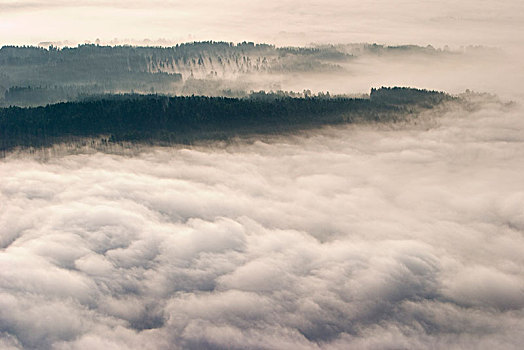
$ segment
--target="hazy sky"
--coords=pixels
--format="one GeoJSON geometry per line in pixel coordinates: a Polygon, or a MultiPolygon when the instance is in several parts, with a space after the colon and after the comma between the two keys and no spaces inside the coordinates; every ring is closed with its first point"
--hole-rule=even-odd
{"type": "Polygon", "coordinates": [[[154,40],[162,38],[171,41],[211,40],[270,42],[283,45],[317,42],[363,42],[432,44],[437,46],[479,44],[495,46],[521,43],[524,36],[524,2],[517,0],[481,1],[396,1],[374,0],[370,1],[340,0],[310,1],[305,0],[277,1],[273,0],[229,1],[206,0],[185,1],[131,0],[127,1],[47,0],[0,0],[0,44],[36,44],[42,41],[55,41],[68,40],[74,43],[100,38],[102,42],[109,42],[115,38],[140,40],[148,38],[154,40]]]}

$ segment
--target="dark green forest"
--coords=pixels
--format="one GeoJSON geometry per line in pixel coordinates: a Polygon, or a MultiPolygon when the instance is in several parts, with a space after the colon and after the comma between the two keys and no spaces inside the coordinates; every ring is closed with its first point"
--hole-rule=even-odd
{"type": "Polygon", "coordinates": [[[89,137],[103,137],[106,142],[136,141],[158,144],[191,143],[200,140],[215,140],[255,133],[269,134],[293,131],[326,125],[356,122],[377,122],[401,120],[423,109],[432,108],[442,102],[454,98],[441,92],[396,87],[372,89],[369,98],[354,98],[332,97],[325,95],[299,98],[268,93],[259,93],[247,98],[206,97],[202,96],[176,96],[124,94],[90,97],[78,102],[67,102],[32,108],[12,107],[0,109],[0,149],[4,151],[17,147],[44,147],[59,142],[73,142],[77,139],[89,137]]]}

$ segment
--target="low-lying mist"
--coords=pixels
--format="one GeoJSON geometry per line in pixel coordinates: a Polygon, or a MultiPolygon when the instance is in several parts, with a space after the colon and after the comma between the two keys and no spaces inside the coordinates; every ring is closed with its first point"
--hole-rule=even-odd
{"type": "Polygon", "coordinates": [[[0,162],[0,347],[8,349],[289,349],[494,348],[517,349],[524,341],[524,211],[524,121],[521,107],[486,103],[483,109],[428,112],[412,123],[338,126],[300,134],[189,147],[143,149],[133,156],[101,153],[68,155],[40,161],[25,153],[12,154],[0,162]]]}
{"type": "Polygon", "coordinates": [[[285,91],[342,94],[360,95],[380,86],[405,86],[442,91],[454,94],[463,92],[467,89],[498,94],[507,98],[523,98],[518,87],[524,76],[524,68],[521,63],[522,51],[512,47],[494,48],[475,46],[456,48],[408,45],[393,46],[369,43],[309,45],[305,47],[277,47],[273,45],[254,43],[195,42],[169,47],[145,47],[84,45],[74,48],[0,47],[0,106],[38,106],[60,102],[81,100],[106,94],[125,93],[158,94],[165,95],[247,97],[253,91],[285,91]]]}
{"type": "MultiPolygon", "coordinates": [[[[354,59],[342,64],[343,71],[323,74],[316,73],[291,75],[285,76],[273,84],[284,90],[301,91],[306,88],[315,91],[328,91],[333,94],[343,94],[348,92],[365,93],[372,87],[389,86],[406,86],[436,90],[456,94],[469,90],[492,93],[508,99],[524,99],[523,91],[519,87],[524,76],[524,67],[521,62],[523,51],[516,50],[506,47],[502,49],[492,49],[480,47],[469,47],[462,52],[458,51],[439,51],[433,54],[426,54],[407,51],[394,54],[358,54],[354,59]]],[[[271,87],[267,85],[261,88],[269,89],[271,87]]]]}

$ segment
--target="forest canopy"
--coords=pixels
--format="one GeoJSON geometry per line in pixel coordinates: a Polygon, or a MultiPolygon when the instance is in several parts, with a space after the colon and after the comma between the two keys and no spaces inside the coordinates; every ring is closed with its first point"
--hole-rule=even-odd
{"type": "Polygon", "coordinates": [[[443,101],[454,99],[450,95],[440,92],[397,87],[372,89],[369,98],[330,97],[325,95],[298,98],[264,93],[261,99],[259,93],[247,98],[206,97],[202,96],[181,96],[173,97],[157,95],[122,94],[93,97],[77,102],[67,102],[32,108],[12,107],[0,109],[0,149],[7,150],[17,146],[34,147],[47,146],[57,142],[70,142],[83,137],[105,137],[108,142],[133,141],[160,143],[190,143],[197,140],[220,139],[252,133],[276,133],[320,126],[363,121],[393,121],[401,119],[422,109],[432,108],[443,101]]]}

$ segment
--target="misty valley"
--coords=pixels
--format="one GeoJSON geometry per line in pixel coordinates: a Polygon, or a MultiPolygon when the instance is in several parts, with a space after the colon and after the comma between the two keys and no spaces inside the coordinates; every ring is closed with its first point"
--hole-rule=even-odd
{"type": "Polygon", "coordinates": [[[413,45],[392,46],[362,43],[358,44],[316,45],[305,47],[285,47],[249,42],[235,43],[207,41],[178,44],[171,47],[102,46],[97,44],[83,44],[76,47],[3,46],[0,50],[0,150],[3,154],[17,147],[28,148],[48,147],[56,144],[81,145],[91,144],[100,150],[124,143],[160,145],[192,144],[196,142],[227,140],[239,137],[288,133],[344,123],[396,122],[414,120],[425,110],[447,106],[471,108],[472,94],[451,94],[427,89],[404,87],[374,87],[366,93],[359,86],[350,90],[355,81],[371,79],[362,64],[374,66],[380,71],[391,71],[390,65],[408,62],[415,67],[424,67],[428,62],[467,61],[475,57],[490,57],[495,51],[489,48],[470,46],[455,50],[413,45]],[[335,91],[331,94],[326,88],[332,86],[335,91]]]}
{"type": "MultiPolygon", "coordinates": [[[[468,45],[443,46],[363,43],[330,44],[326,41],[300,46],[281,46],[254,42],[196,41],[161,47],[122,45],[79,44],[73,47],[47,45],[6,45],[0,48],[0,350],[67,350],[118,349],[141,350],[230,349],[333,350],[352,349],[520,349],[524,341],[524,115],[518,66],[520,58],[498,48],[468,45]]],[[[9,3],[0,9],[13,12],[38,8],[36,3],[9,3]]],[[[449,17],[424,19],[424,26],[454,20],[449,17]]],[[[126,2],[122,11],[133,11],[139,2],[126,2]]],[[[311,5],[297,5],[297,14],[311,5]]],[[[329,26],[331,35],[342,27],[329,26]]]]}
{"type": "MultiPolygon", "coordinates": [[[[422,60],[437,58],[447,60],[463,57],[470,59],[472,54],[489,56],[492,50],[480,47],[469,47],[454,51],[413,45],[391,46],[372,44],[320,45],[312,47],[277,47],[268,44],[211,42],[180,43],[173,47],[150,47],[83,45],[76,47],[29,47],[3,46],[0,50],[0,106],[35,106],[84,98],[93,95],[126,93],[221,96],[230,97],[245,97],[253,90],[275,91],[280,90],[290,90],[285,78],[296,80],[310,75],[314,79],[334,79],[341,75],[350,80],[355,65],[359,65],[361,60],[372,61],[377,58],[393,62],[411,57],[417,57],[422,60]]],[[[347,81],[343,93],[354,93],[348,87],[352,84],[347,81]]]]}

